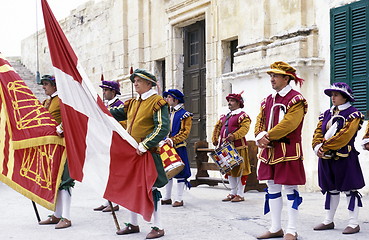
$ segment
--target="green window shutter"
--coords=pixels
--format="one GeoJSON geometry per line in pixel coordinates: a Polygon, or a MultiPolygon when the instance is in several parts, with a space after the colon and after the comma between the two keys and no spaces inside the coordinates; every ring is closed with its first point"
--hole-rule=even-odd
{"type": "Polygon", "coordinates": [[[369,97],[368,93],[369,81],[368,71],[369,63],[369,50],[368,45],[369,41],[369,23],[368,18],[369,6],[368,1],[360,1],[337,8],[331,10],[331,83],[336,82],[345,82],[352,88],[356,102],[352,104],[368,117],[368,101],[369,97]]]}
{"type": "Polygon", "coordinates": [[[349,60],[348,24],[348,8],[349,7],[345,6],[340,8],[331,10],[331,82],[345,82],[349,84],[347,81],[348,80],[350,65],[349,60]]]}

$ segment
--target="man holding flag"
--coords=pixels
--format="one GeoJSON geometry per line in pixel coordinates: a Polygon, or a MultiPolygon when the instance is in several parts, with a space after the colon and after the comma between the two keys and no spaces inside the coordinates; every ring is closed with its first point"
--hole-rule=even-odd
{"type": "MultiPolygon", "coordinates": [[[[157,203],[161,197],[160,192],[156,189],[165,186],[168,181],[166,177],[161,158],[157,152],[158,143],[168,135],[169,131],[169,111],[167,103],[152,87],[156,86],[157,81],[155,76],[142,69],[136,69],[130,78],[133,83],[138,96],[126,101],[123,108],[114,108],[110,110],[112,114],[118,121],[127,120],[127,130],[139,144],[136,150],[137,155],[143,155],[150,151],[154,160],[158,176],[153,186],[153,194],[155,209],[153,214],[154,218],[154,225],[151,231],[146,238],[149,239],[158,238],[164,236],[164,230],[161,225],[160,220],[160,211],[161,205],[157,203]]],[[[130,222],[125,224],[127,227],[117,232],[118,235],[130,234],[140,232],[137,219],[137,213],[131,211],[130,218],[130,222]]]]}
{"type": "MultiPolygon", "coordinates": [[[[70,216],[71,196],[71,189],[74,185],[74,180],[70,177],[68,167],[68,163],[67,160],[64,166],[64,170],[62,175],[62,179],[61,183],[59,187],[58,194],[56,202],[56,208],[54,214],[50,215],[47,219],[39,222],[40,225],[56,224],[55,229],[67,228],[71,226],[70,216]]],[[[59,99],[57,90],[55,77],[51,75],[44,75],[41,79],[41,83],[46,94],[50,97],[43,102],[44,106],[50,113],[59,125],[57,126],[56,130],[59,136],[63,137],[62,119],[61,116],[59,99]]]]}

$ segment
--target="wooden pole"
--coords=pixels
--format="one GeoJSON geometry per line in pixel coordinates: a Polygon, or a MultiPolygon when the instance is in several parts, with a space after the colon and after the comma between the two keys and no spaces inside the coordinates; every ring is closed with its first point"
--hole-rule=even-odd
{"type": "Polygon", "coordinates": [[[121,230],[120,229],[120,228],[116,215],[111,201],[107,201],[109,202],[110,209],[111,207],[113,217],[117,231],[121,230]]]}
{"type": "Polygon", "coordinates": [[[39,223],[41,221],[38,211],[37,207],[34,201],[32,201],[32,203],[37,219],[39,223]]]}

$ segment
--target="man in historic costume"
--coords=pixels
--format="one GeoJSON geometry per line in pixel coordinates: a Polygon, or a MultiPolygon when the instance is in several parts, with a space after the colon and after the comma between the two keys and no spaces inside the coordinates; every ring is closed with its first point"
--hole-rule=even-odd
{"type": "MultiPolygon", "coordinates": [[[[170,123],[169,118],[169,108],[167,103],[152,87],[156,86],[157,81],[155,76],[144,70],[140,69],[136,69],[130,77],[138,94],[137,98],[133,98],[124,102],[124,108],[114,108],[110,110],[112,114],[118,121],[127,120],[127,132],[139,143],[136,151],[138,155],[142,155],[149,151],[152,155],[155,162],[158,177],[153,187],[154,202],[155,210],[153,214],[154,220],[152,230],[146,237],[147,239],[158,238],[164,236],[164,230],[161,225],[160,220],[160,210],[161,206],[158,202],[161,196],[157,188],[163,187],[168,181],[164,170],[162,161],[157,151],[158,143],[168,135],[170,123]]],[[[130,221],[125,228],[117,232],[118,235],[137,233],[140,231],[138,226],[137,213],[130,212],[130,221]]]]}
{"type": "Polygon", "coordinates": [[[244,201],[244,186],[246,183],[247,176],[251,173],[250,163],[249,161],[247,144],[245,136],[248,132],[250,127],[251,121],[250,117],[241,109],[244,107],[244,102],[241,94],[232,93],[227,96],[228,106],[230,111],[226,115],[222,115],[214,127],[212,138],[213,145],[217,147],[226,142],[231,142],[237,150],[244,160],[241,164],[233,168],[230,172],[226,174],[230,183],[231,191],[230,193],[223,201],[239,202],[244,201]]]}
{"type": "MultiPolygon", "coordinates": [[[[117,107],[125,105],[124,104],[118,97],[118,95],[122,94],[120,92],[120,86],[118,82],[114,81],[109,81],[103,80],[99,86],[103,91],[103,99],[106,106],[109,110],[114,107],[117,107]]],[[[110,206],[109,201],[106,200],[105,202],[98,207],[97,207],[93,209],[94,211],[111,212],[112,210],[110,206]]],[[[114,212],[119,210],[119,205],[112,203],[114,212]]]]}
{"type": "Polygon", "coordinates": [[[340,197],[340,192],[344,192],[346,195],[349,213],[349,221],[347,227],[343,230],[342,234],[353,234],[360,231],[358,216],[360,207],[362,206],[360,193],[356,190],[363,188],[365,184],[363,175],[358,158],[359,153],[355,148],[355,138],[362,125],[364,117],[365,116],[349,103],[354,101],[351,88],[345,83],[341,82],[337,82],[324,91],[327,96],[331,97],[332,107],[320,115],[318,124],[313,136],[312,147],[319,158],[318,167],[319,185],[323,194],[326,194],[325,209],[327,210],[325,220],[321,223],[314,227],[314,230],[325,230],[334,229],[334,224],[333,219],[339,203],[340,197]]]}
{"type": "MultiPolygon", "coordinates": [[[[165,142],[174,147],[185,165],[184,169],[178,174],[173,177],[177,179],[177,194],[174,200],[173,207],[178,207],[183,206],[183,192],[186,185],[190,189],[190,185],[187,179],[191,176],[190,166],[187,153],[186,143],[185,141],[188,137],[190,133],[192,125],[192,118],[193,114],[189,112],[184,109],[184,96],[182,92],[176,89],[170,89],[162,94],[170,106],[170,117],[171,129],[169,135],[165,140],[165,142]]],[[[168,205],[172,204],[171,195],[172,195],[173,179],[170,179],[168,183],[165,188],[166,190],[165,196],[161,202],[162,205],[168,205]]]]}
{"type": "Polygon", "coordinates": [[[267,180],[268,189],[266,194],[264,214],[271,212],[271,226],[269,230],[257,238],[262,239],[282,237],[287,240],[293,240],[297,239],[297,233],[296,228],[298,217],[298,207],[302,201],[298,191],[298,185],[304,185],[306,181],[303,163],[303,157],[301,141],[301,133],[304,117],[307,111],[307,103],[304,97],[298,92],[292,89],[289,84],[292,79],[301,86],[303,79],[297,77],[295,69],[285,62],[276,62],[271,65],[271,69],[267,71],[271,78],[271,83],[272,87],[275,91],[262,101],[260,110],[255,127],[256,143],[260,149],[258,157],[260,160],[260,165],[258,171],[258,180],[267,180]],[[281,215],[283,202],[282,195],[282,185],[287,196],[288,225],[284,234],[281,225],[281,215]]]}
{"type": "MultiPolygon", "coordinates": [[[[70,214],[71,198],[71,188],[75,185],[74,180],[70,177],[68,167],[68,161],[66,161],[63,172],[61,184],[60,184],[57,196],[55,212],[51,215],[49,215],[48,219],[39,222],[40,225],[52,224],[56,224],[55,229],[67,228],[71,226],[70,214]]],[[[59,99],[56,86],[55,77],[51,75],[44,75],[41,79],[41,83],[46,94],[50,97],[44,101],[43,105],[50,113],[59,125],[58,125],[56,130],[59,136],[63,137],[62,116],[61,116],[59,99]]]]}

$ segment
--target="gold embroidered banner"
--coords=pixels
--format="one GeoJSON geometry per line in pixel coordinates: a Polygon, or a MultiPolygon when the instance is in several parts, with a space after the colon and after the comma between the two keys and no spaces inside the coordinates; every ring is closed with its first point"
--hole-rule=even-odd
{"type": "Polygon", "coordinates": [[[65,149],[63,139],[57,136],[55,129],[57,123],[34,95],[28,87],[14,70],[6,59],[0,54],[0,180],[28,198],[49,209],[54,211],[57,192],[66,159],[65,149]]]}

